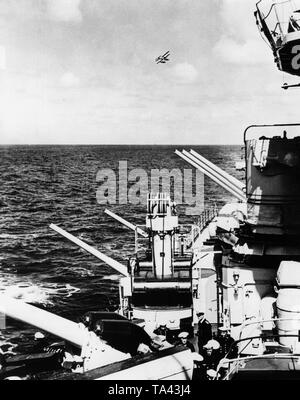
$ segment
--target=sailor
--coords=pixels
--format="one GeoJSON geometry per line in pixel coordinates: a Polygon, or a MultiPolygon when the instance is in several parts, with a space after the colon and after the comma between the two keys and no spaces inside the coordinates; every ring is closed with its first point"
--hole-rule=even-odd
{"type": "Polygon", "coordinates": [[[92,328],[91,327],[91,315],[89,314],[85,314],[82,319],[79,323],[80,324],[81,324],[88,329],[92,328]]]}
{"type": "Polygon", "coordinates": [[[198,336],[198,349],[199,353],[201,353],[204,345],[211,339],[212,339],[212,329],[211,325],[207,319],[205,318],[205,314],[202,312],[197,312],[198,322],[198,330],[196,335],[198,336]]]}
{"type": "Polygon", "coordinates": [[[165,323],[161,323],[158,328],[153,331],[156,335],[160,335],[167,336],[167,330],[168,332],[167,324],[165,323]]]}
{"type": "Polygon", "coordinates": [[[40,353],[45,352],[45,348],[49,345],[49,343],[45,336],[42,332],[36,332],[34,335],[34,342],[33,351],[36,353],[40,353]]]}
{"type": "Polygon", "coordinates": [[[187,332],[182,332],[178,334],[179,342],[178,344],[184,345],[184,346],[189,348],[192,351],[190,352],[195,352],[195,349],[192,343],[191,344],[188,340],[189,333],[187,332]]]}
{"type": "Polygon", "coordinates": [[[171,342],[173,341],[173,337],[172,333],[168,327],[167,328],[167,323],[161,323],[158,328],[156,328],[153,332],[155,335],[164,336],[167,341],[171,342]]]}
{"type": "Polygon", "coordinates": [[[100,319],[99,321],[96,321],[94,331],[96,335],[96,336],[101,337],[102,331],[102,327],[100,319]]]}
{"type": "Polygon", "coordinates": [[[176,202],[175,201],[171,203],[171,212],[173,216],[176,216],[177,214],[176,206],[176,202]]]}
{"type": "Polygon", "coordinates": [[[220,354],[222,358],[224,357],[235,358],[236,354],[236,349],[233,348],[234,339],[231,337],[229,333],[230,329],[224,326],[222,326],[218,328],[218,333],[216,339],[219,343],[220,345],[220,354]],[[228,355],[229,350],[230,354],[228,355]]]}
{"type": "Polygon", "coordinates": [[[203,355],[204,361],[203,359],[203,364],[207,370],[211,369],[216,370],[218,365],[221,358],[220,353],[220,346],[219,342],[213,339],[210,339],[203,347],[204,350],[203,355]]]}
{"type": "Polygon", "coordinates": [[[203,363],[204,357],[199,354],[195,352],[191,355],[193,356],[194,366],[192,379],[195,380],[205,380],[206,378],[206,371],[203,365],[203,363]]]}

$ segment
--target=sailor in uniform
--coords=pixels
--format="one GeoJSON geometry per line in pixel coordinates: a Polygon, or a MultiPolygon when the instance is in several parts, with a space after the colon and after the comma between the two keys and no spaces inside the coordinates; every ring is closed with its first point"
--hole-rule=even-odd
{"type": "Polygon", "coordinates": [[[178,344],[184,345],[184,346],[189,348],[192,351],[190,352],[195,352],[195,349],[192,343],[191,344],[188,340],[189,333],[187,332],[180,332],[178,336],[179,342],[178,344]]]}
{"type": "Polygon", "coordinates": [[[65,343],[64,341],[51,343],[49,341],[44,334],[40,332],[36,332],[34,336],[34,345],[32,351],[37,354],[42,353],[52,353],[57,355],[57,359],[59,363],[62,361],[62,358],[64,354],[65,348],[65,343]]]}
{"type": "Polygon", "coordinates": [[[160,335],[167,336],[168,331],[167,324],[165,323],[161,323],[158,328],[153,331],[156,335],[160,335]]]}
{"type": "Polygon", "coordinates": [[[45,349],[46,348],[49,346],[49,342],[46,338],[44,334],[41,332],[36,332],[34,335],[34,345],[32,351],[35,353],[41,353],[46,352],[45,349]]]}
{"type": "Polygon", "coordinates": [[[204,351],[203,357],[204,357],[203,363],[206,367],[208,371],[208,369],[212,369],[216,370],[219,362],[221,358],[220,353],[220,345],[218,341],[214,339],[210,339],[203,347],[204,351]]]}
{"type": "Polygon", "coordinates": [[[220,354],[222,358],[226,356],[226,358],[229,351],[230,350],[229,358],[235,358],[236,354],[236,350],[232,346],[235,341],[230,335],[229,333],[230,329],[223,326],[218,328],[218,334],[216,338],[220,345],[220,354]]]}
{"type": "Polygon", "coordinates": [[[163,336],[164,336],[167,341],[171,343],[172,341],[172,335],[170,329],[168,328],[166,323],[161,323],[159,327],[152,332],[156,335],[163,336]]]}
{"type": "Polygon", "coordinates": [[[211,338],[212,340],[212,329],[211,325],[207,319],[205,318],[205,314],[202,312],[197,312],[198,322],[198,330],[196,335],[198,336],[198,352],[202,354],[203,347],[211,338]]]}
{"type": "Polygon", "coordinates": [[[202,380],[207,380],[214,379],[217,375],[216,371],[221,358],[219,353],[220,345],[215,339],[210,339],[203,347],[203,356],[200,355],[201,359],[197,366],[197,369],[195,369],[195,379],[202,380]],[[212,374],[214,377],[212,378],[212,374]]]}

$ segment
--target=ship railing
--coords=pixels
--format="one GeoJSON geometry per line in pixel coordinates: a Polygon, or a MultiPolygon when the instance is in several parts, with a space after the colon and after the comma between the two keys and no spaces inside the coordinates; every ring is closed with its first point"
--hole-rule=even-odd
{"type": "Polygon", "coordinates": [[[198,225],[192,224],[183,224],[185,225],[180,225],[180,227],[179,231],[174,238],[174,245],[173,243],[174,251],[174,257],[178,257],[191,256],[191,255],[193,251],[192,247],[195,242],[199,236],[200,234],[200,230],[198,225]]]}
{"type": "MultiPolygon", "coordinates": [[[[268,359],[268,358],[275,359],[273,358],[280,359],[286,359],[287,355],[286,354],[274,353],[275,354],[270,354],[258,356],[249,356],[241,358],[235,359],[231,359],[229,360],[227,359],[223,362],[227,364],[231,363],[231,364],[235,363],[234,367],[221,379],[224,380],[228,380],[230,376],[232,376],[241,366],[241,361],[245,362],[246,361],[256,359],[263,359],[261,358],[268,359]]],[[[220,376],[219,372],[221,368],[225,368],[224,367],[222,363],[221,365],[222,359],[217,369],[216,378],[213,379],[217,380],[220,376]]],[[[297,356],[298,355],[288,354],[289,358],[295,360],[299,360],[299,355],[297,356]]]]}
{"type": "Polygon", "coordinates": [[[225,358],[221,360],[217,368],[216,373],[216,381],[220,375],[220,370],[225,367],[228,371],[225,376],[222,377],[222,380],[228,380],[229,377],[237,371],[240,366],[241,368],[241,362],[244,362],[249,360],[260,359],[275,359],[273,358],[280,359],[287,359],[287,355],[291,360],[299,360],[300,356],[289,353],[269,353],[271,354],[266,354],[240,357],[229,359],[225,358]]]}
{"type": "MultiPolygon", "coordinates": [[[[263,341],[267,341],[267,339],[276,339],[285,337],[289,338],[293,337],[299,339],[299,334],[282,334],[276,333],[274,334],[265,334],[242,338],[233,342],[230,347],[228,352],[225,355],[220,361],[217,368],[216,372],[217,372],[215,380],[220,376],[219,371],[223,368],[227,368],[227,373],[222,379],[226,380],[231,375],[240,367],[240,363],[249,360],[266,358],[286,358],[287,356],[292,359],[300,360],[300,355],[291,353],[292,352],[280,353],[276,352],[272,353],[250,355],[244,356],[242,353],[249,345],[253,340],[258,339],[263,341]],[[246,345],[239,351],[237,356],[230,358],[231,354],[236,351],[238,344],[246,341],[246,345]]],[[[288,346],[282,346],[283,349],[288,346]]],[[[291,320],[292,318],[287,319],[291,320]]]]}
{"type": "Polygon", "coordinates": [[[216,205],[214,207],[210,208],[207,209],[202,212],[198,218],[197,223],[196,223],[200,230],[201,233],[204,229],[212,220],[214,218],[218,215],[218,209],[216,205]]]}
{"type": "MultiPolygon", "coordinates": [[[[262,329],[265,323],[276,322],[281,321],[279,322],[286,321],[300,321],[300,317],[286,318],[282,318],[274,317],[267,319],[256,319],[255,321],[251,320],[250,321],[246,321],[241,325],[241,329],[240,338],[233,343],[230,347],[229,350],[225,356],[226,360],[229,355],[230,355],[237,349],[236,345],[241,342],[248,341],[245,347],[239,350],[239,355],[237,359],[245,358],[241,354],[246,347],[250,344],[252,340],[258,338],[262,340],[262,341],[266,341],[266,339],[272,339],[282,337],[294,337],[299,338],[299,335],[291,334],[281,334],[277,332],[272,334],[262,333],[257,336],[249,336],[242,338],[241,337],[244,328],[252,325],[254,326],[258,326],[262,329]]],[[[228,359],[228,361],[232,362],[233,358],[228,359]]]]}
{"type": "MultiPolygon", "coordinates": [[[[300,317],[287,318],[283,318],[273,317],[274,318],[265,319],[261,319],[246,321],[241,325],[240,336],[240,337],[238,341],[241,341],[249,339],[249,336],[244,338],[241,338],[244,328],[248,327],[252,325],[258,327],[263,330],[266,323],[273,323],[272,329],[275,328],[275,322],[290,321],[296,321],[300,322],[300,317]]],[[[294,337],[299,337],[299,335],[293,335],[291,334],[287,335],[279,334],[278,332],[271,335],[267,335],[267,334],[262,332],[262,333],[259,337],[263,340],[270,337],[275,338],[283,337],[286,336],[291,337],[296,336],[294,337]]],[[[240,354],[243,350],[243,348],[240,352],[240,354]]],[[[250,340],[249,344],[252,341],[250,340]]]]}
{"type": "MultiPolygon", "coordinates": [[[[284,33],[288,31],[289,20],[286,19],[286,15],[290,15],[291,11],[290,7],[291,5],[290,0],[284,0],[280,2],[276,1],[277,2],[273,1],[270,8],[266,10],[264,18],[263,18],[267,25],[270,31],[275,37],[284,33]],[[282,7],[279,13],[278,6],[282,7]],[[268,18],[270,21],[267,22],[268,18]]],[[[257,4],[261,3],[259,1],[257,4]]]]}
{"type": "Polygon", "coordinates": [[[254,320],[246,320],[241,326],[241,335],[244,328],[249,326],[252,325],[257,325],[263,328],[265,323],[275,322],[280,321],[300,321],[300,315],[299,317],[287,318],[281,318],[275,317],[267,319],[261,319],[261,318],[254,320]]]}
{"type": "MultiPolygon", "coordinates": [[[[283,321],[300,321],[300,317],[295,318],[281,318],[273,317],[275,318],[265,319],[261,319],[253,321],[246,321],[241,325],[241,329],[240,338],[234,342],[237,343],[241,341],[251,339],[255,337],[249,337],[241,338],[241,334],[242,334],[244,328],[253,325],[260,326],[262,329],[265,323],[283,321]]],[[[270,337],[268,336],[274,337],[291,336],[295,336],[291,334],[289,335],[283,335],[278,333],[271,335],[267,335],[263,333],[259,336],[259,338],[264,339],[270,337]]],[[[231,347],[226,356],[232,351],[232,345],[231,347]]],[[[296,336],[294,337],[299,337],[299,335],[295,335],[296,336]]]]}

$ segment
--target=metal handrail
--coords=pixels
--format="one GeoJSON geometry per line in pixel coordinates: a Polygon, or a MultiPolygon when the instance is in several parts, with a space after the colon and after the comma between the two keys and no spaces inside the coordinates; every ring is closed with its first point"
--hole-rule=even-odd
{"type": "Polygon", "coordinates": [[[244,131],[243,137],[244,141],[245,145],[246,143],[246,136],[249,129],[254,128],[274,127],[283,127],[296,126],[300,126],[300,123],[289,123],[285,124],[257,124],[249,125],[244,131]]]}
{"type": "MultiPolygon", "coordinates": [[[[287,356],[287,354],[291,358],[295,358],[299,359],[300,355],[296,355],[294,354],[288,353],[283,354],[283,353],[278,354],[278,353],[265,354],[249,356],[240,356],[240,352],[237,357],[231,359],[227,358],[230,353],[237,344],[244,341],[248,341],[247,345],[244,348],[250,344],[253,339],[263,339],[272,338],[287,337],[291,338],[292,337],[299,338],[299,335],[291,334],[285,335],[287,334],[270,334],[268,335],[261,335],[249,337],[237,340],[233,342],[228,351],[220,362],[217,368],[217,373],[222,367],[222,363],[232,364],[234,362],[249,360],[260,358],[271,358],[275,356],[277,358],[283,358],[287,356]]],[[[234,371],[232,370],[227,373],[226,377],[234,371]]],[[[238,363],[236,367],[238,369],[238,363]]]]}
{"type": "Polygon", "coordinates": [[[300,317],[294,318],[283,318],[273,317],[275,318],[266,319],[262,319],[254,321],[245,321],[241,326],[241,331],[244,327],[248,326],[258,324],[256,325],[261,325],[265,323],[266,322],[283,321],[292,321],[299,320],[300,322],[300,317]]]}
{"type": "Polygon", "coordinates": [[[294,337],[299,338],[299,335],[291,334],[281,334],[275,333],[277,334],[267,334],[269,335],[264,334],[255,336],[248,337],[236,340],[232,343],[228,351],[225,356],[225,358],[226,358],[237,344],[247,340],[249,341],[249,343],[254,339],[260,339],[264,340],[268,338],[294,337]]]}
{"type": "Polygon", "coordinates": [[[199,227],[201,232],[213,218],[218,215],[218,212],[217,207],[213,207],[215,208],[210,208],[203,211],[200,215],[198,219],[197,224],[199,227]]]}

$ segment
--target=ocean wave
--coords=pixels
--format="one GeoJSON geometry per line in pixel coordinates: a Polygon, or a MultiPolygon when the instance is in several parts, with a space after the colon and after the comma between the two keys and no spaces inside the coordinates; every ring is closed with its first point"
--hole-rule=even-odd
{"type": "Polygon", "coordinates": [[[28,279],[24,278],[23,279],[13,275],[7,276],[8,275],[0,277],[0,292],[3,294],[13,298],[21,300],[27,303],[49,305],[55,304],[55,299],[59,297],[67,298],[80,291],[80,289],[76,287],[69,284],[45,283],[47,284],[41,283],[37,284],[28,279]]]}

